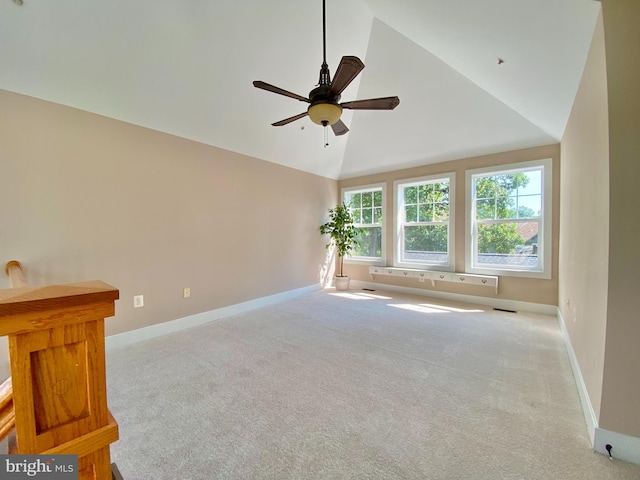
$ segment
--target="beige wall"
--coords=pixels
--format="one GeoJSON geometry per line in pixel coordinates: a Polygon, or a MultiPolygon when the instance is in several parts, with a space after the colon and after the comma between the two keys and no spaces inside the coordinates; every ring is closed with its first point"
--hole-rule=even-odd
{"type": "Polygon", "coordinates": [[[640,94],[640,59],[637,52],[640,41],[640,3],[635,0],[607,0],[603,2],[603,16],[599,18],[581,83],[561,145],[562,155],[561,217],[559,306],[600,428],[640,438],[640,377],[638,370],[640,363],[640,317],[638,313],[636,297],[640,289],[638,274],[640,270],[638,205],[637,190],[640,183],[640,94]]]}
{"type": "MultiPolygon", "coordinates": [[[[452,172],[456,174],[455,248],[455,264],[457,272],[465,272],[465,251],[466,211],[465,193],[466,171],[470,169],[548,158],[553,158],[553,207],[552,230],[553,234],[552,251],[552,279],[541,279],[501,276],[499,280],[499,293],[496,295],[494,290],[486,287],[439,282],[434,288],[428,283],[420,283],[414,280],[398,278],[375,279],[377,282],[445,292],[488,297],[552,305],[557,305],[558,276],[557,271],[558,247],[559,209],[560,146],[557,144],[546,146],[463,159],[385,173],[343,180],[339,182],[339,188],[380,183],[386,183],[386,199],[387,219],[386,226],[386,248],[387,264],[392,266],[394,242],[393,221],[391,215],[393,211],[393,181],[403,179],[452,172]]],[[[368,266],[351,264],[345,267],[346,273],[356,280],[371,281],[368,272],[368,266]]]]}
{"type": "Polygon", "coordinates": [[[609,231],[609,157],[606,71],[603,24],[599,17],[583,75],[561,145],[562,158],[561,169],[561,206],[559,274],[559,307],[575,353],[596,418],[599,422],[603,375],[607,308],[609,231]]]}
{"type": "MultiPolygon", "coordinates": [[[[120,289],[121,298],[116,304],[116,316],[107,321],[107,335],[114,334],[318,283],[325,258],[324,240],[318,230],[337,194],[336,181],[63,106],[0,90],[0,212],[0,248],[2,265],[11,258],[23,262],[30,285],[36,285],[100,279],[120,289]],[[146,306],[134,310],[132,296],[143,293],[146,306]],[[183,287],[191,288],[191,298],[183,299],[183,287]]],[[[9,288],[6,276],[0,276],[0,288],[9,288]]]]}
{"type": "Polygon", "coordinates": [[[640,173],[640,2],[636,0],[605,0],[603,4],[603,11],[606,52],[609,116],[609,176],[610,180],[609,231],[609,275],[604,374],[600,423],[602,428],[640,437],[640,317],[637,298],[640,291],[640,219],[638,214],[640,173]]]}

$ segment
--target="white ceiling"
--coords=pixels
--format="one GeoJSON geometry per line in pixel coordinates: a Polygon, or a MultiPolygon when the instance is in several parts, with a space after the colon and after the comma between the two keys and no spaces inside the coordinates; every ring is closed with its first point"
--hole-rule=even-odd
{"type": "Polygon", "coordinates": [[[25,0],[21,7],[11,0],[0,0],[0,87],[267,160],[331,178],[341,178],[557,142],[561,140],[581,75],[601,3],[589,0],[327,0],[327,60],[333,74],[342,55],[357,55],[367,67],[343,93],[341,101],[398,95],[401,103],[394,111],[344,111],[343,120],[352,131],[337,138],[329,131],[329,147],[324,148],[323,129],[305,118],[283,127],[272,127],[270,123],[306,111],[305,103],[254,88],[251,81],[259,79],[304,96],[316,85],[322,58],[322,0],[193,0],[187,3],[173,0],[55,0],[25,0]]]}

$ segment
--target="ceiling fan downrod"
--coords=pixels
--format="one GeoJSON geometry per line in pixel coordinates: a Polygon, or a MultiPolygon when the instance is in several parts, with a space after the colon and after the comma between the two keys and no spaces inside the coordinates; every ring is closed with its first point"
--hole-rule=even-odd
{"type": "Polygon", "coordinates": [[[323,0],[323,16],[322,14],[323,22],[323,62],[321,67],[318,86],[326,85],[330,85],[331,80],[330,77],[330,73],[326,59],[326,15],[325,0],[323,0]]]}

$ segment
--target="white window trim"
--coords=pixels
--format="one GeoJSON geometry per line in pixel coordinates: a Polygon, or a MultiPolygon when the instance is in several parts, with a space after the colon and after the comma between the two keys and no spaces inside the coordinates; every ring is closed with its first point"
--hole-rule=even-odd
{"type": "Polygon", "coordinates": [[[552,197],[553,193],[552,184],[552,172],[553,162],[551,158],[536,160],[469,170],[466,171],[466,216],[465,271],[469,273],[550,279],[552,272],[552,197]],[[474,203],[473,178],[477,174],[498,173],[507,173],[511,171],[518,171],[537,168],[543,167],[542,186],[543,199],[542,206],[542,246],[538,247],[538,254],[541,258],[542,271],[515,268],[503,269],[496,269],[473,266],[474,239],[473,207],[474,203]]]}
{"type": "Polygon", "coordinates": [[[405,268],[416,268],[441,271],[455,271],[455,172],[418,177],[399,180],[394,181],[394,203],[395,207],[394,222],[394,266],[405,268]],[[448,246],[448,263],[404,262],[401,261],[402,236],[402,223],[399,219],[404,218],[402,210],[403,204],[403,199],[399,196],[398,191],[401,186],[409,186],[426,182],[435,182],[439,180],[445,180],[449,181],[449,211],[448,246]]]}
{"type": "Polygon", "coordinates": [[[385,224],[387,220],[387,210],[386,206],[387,202],[386,195],[386,182],[361,186],[347,187],[341,189],[341,202],[344,202],[345,193],[356,192],[363,192],[379,190],[381,189],[382,193],[382,213],[381,236],[381,257],[354,257],[348,256],[344,258],[344,263],[374,265],[380,265],[384,266],[386,261],[386,229],[385,224]]]}

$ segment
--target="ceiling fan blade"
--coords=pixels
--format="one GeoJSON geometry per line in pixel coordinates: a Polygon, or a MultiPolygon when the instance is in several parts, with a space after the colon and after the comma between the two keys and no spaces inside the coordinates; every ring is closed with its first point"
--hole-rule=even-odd
{"type": "Polygon", "coordinates": [[[299,114],[285,119],[271,124],[273,125],[271,126],[282,126],[302,118],[306,116],[308,116],[308,112],[304,112],[304,113],[299,114]]]}
{"type": "Polygon", "coordinates": [[[336,136],[340,136],[346,134],[349,130],[347,126],[341,121],[343,120],[338,120],[337,122],[332,125],[331,125],[333,132],[336,136]]]}
{"type": "Polygon", "coordinates": [[[364,68],[365,66],[359,58],[354,56],[343,56],[332,81],[330,87],[330,93],[335,96],[341,94],[343,90],[347,87],[364,68]]]}
{"type": "Polygon", "coordinates": [[[357,110],[392,110],[401,102],[397,96],[386,97],[371,99],[365,99],[342,103],[339,105],[343,108],[357,110]]]}
{"type": "Polygon", "coordinates": [[[262,81],[254,81],[253,84],[256,88],[258,88],[275,93],[292,98],[305,102],[310,103],[310,100],[307,98],[299,95],[280,88],[267,83],[262,81]]]}

